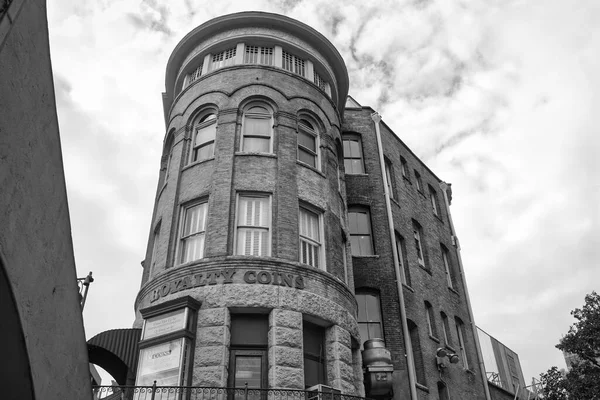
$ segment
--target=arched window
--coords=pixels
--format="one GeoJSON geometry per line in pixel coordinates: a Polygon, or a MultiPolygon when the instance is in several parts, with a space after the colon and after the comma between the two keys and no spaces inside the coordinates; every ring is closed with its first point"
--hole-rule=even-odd
{"type": "Polygon", "coordinates": [[[318,159],[319,161],[319,133],[316,127],[316,124],[305,118],[299,119],[298,128],[298,137],[297,141],[298,145],[298,152],[297,154],[298,160],[315,168],[319,168],[318,159]]]}
{"type": "Polygon", "coordinates": [[[361,346],[362,347],[364,342],[369,339],[379,338],[383,339],[383,331],[379,296],[375,293],[366,291],[356,291],[356,297],[358,305],[358,316],[357,320],[362,341],[361,346]]]}
{"type": "Polygon", "coordinates": [[[248,152],[272,153],[272,130],[273,124],[272,113],[266,105],[253,103],[248,106],[244,111],[243,121],[242,126],[241,151],[248,152]]]}
{"type": "Polygon", "coordinates": [[[202,115],[194,126],[193,145],[191,160],[193,162],[205,160],[214,157],[214,142],[215,144],[217,122],[215,113],[211,111],[202,115]]]}

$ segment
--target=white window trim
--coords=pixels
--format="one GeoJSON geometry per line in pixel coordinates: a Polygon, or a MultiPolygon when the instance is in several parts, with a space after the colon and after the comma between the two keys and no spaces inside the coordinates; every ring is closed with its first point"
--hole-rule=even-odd
{"type": "Polygon", "coordinates": [[[204,161],[209,159],[214,158],[215,152],[217,133],[218,124],[218,120],[216,111],[212,110],[208,110],[200,114],[202,115],[197,119],[202,119],[203,117],[211,114],[216,117],[199,123],[194,123],[191,144],[191,149],[189,159],[189,164],[204,161]],[[213,140],[205,142],[201,145],[197,146],[196,142],[198,130],[207,127],[215,123],[215,136],[213,140]],[[197,148],[199,149],[206,146],[211,143],[212,141],[213,147],[213,151],[210,157],[200,160],[198,159],[194,160],[194,153],[197,148]]]}
{"type": "Polygon", "coordinates": [[[202,200],[187,204],[181,207],[179,222],[177,242],[176,247],[176,265],[180,265],[204,259],[206,247],[206,232],[208,213],[208,198],[201,199],[202,200]],[[205,204],[204,211],[204,230],[195,233],[184,237],[183,234],[185,227],[185,220],[187,212],[190,208],[204,204],[205,204]],[[183,254],[182,253],[184,239],[194,236],[198,236],[199,235],[204,235],[204,244],[203,244],[201,257],[194,260],[190,260],[185,262],[182,261],[183,254]]]}
{"type": "MultiPolygon", "coordinates": [[[[360,135],[354,134],[346,134],[348,135],[343,135],[342,140],[342,151],[343,155],[342,159],[345,165],[346,155],[343,150],[344,149],[343,142],[347,140],[351,141],[355,140],[359,142],[360,157],[362,168],[362,172],[351,172],[345,171],[346,174],[355,175],[361,175],[366,174],[366,170],[364,160],[364,153],[362,143],[362,139],[360,135]]],[[[353,157],[348,159],[357,159],[359,158],[353,157]]]]}
{"type": "MultiPolygon", "coordinates": [[[[371,246],[372,254],[352,254],[353,257],[360,257],[371,256],[376,255],[375,248],[373,240],[373,232],[370,208],[366,207],[358,206],[353,206],[348,208],[348,216],[352,212],[357,213],[366,212],[369,224],[368,229],[369,227],[369,235],[371,246]]],[[[350,231],[350,239],[352,239],[352,236],[364,236],[366,235],[354,234],[350,231]]],[[[350,240],[351,244],[351,254],[352,252],[352,240],[350,240]]]]}
{"type": "Polygon", "coordinates": [[[307,211],[316,215],[318,219],[319,242],[315,241],[315,240],[302,235],[299,232],[299,256],[300,262],[304,264],[309,265],[301,260],[301,249],[303,241],[314,246],[317,246],[319,254],[318,255],[318,260],[319,266],[317,267],[311,266],[311,267],[320,269],[326,271],[326,262],[324,240],[324,234],[323,213],[316,209],[305,204],[301,204],[299,207],[299,225],[300,223],[300,214],[302,210],[307,211]]]}
{"type": "MultiPolygon", "coordinates": [[[[233,254],[238,256],[257,257],[270,257],[272,250],[272,198],[271,194],[250,192],[241,192],[236,194],[235,215],[235,227],[233,249],[233,254]],[[267,204],[268,208],[267,217],[268,228],[258,227],[260,229],[267,229],[268,233],[268,241],[267,254],[265,255],[257,256],[238,254],[237,250],[238,242],[238,229],[240,228],[239,221],[239,205],[241,197],[267,198],[267,204]]],[[[248,227],[245,224],[242,228],[248,227]]]]}
{"type": "MultiPolygon", "coordinates": [[[[242,119],[240,135],[240,140],[239,151],[244,153],[267,154],[274,154],[274,135],[275,131],[274,126],[274,113],[272,108],[268,104],[261,102],[252,102],[243,107],[242,119]],[[270,129],[269,150],[267,153],[261,152],[255,152],[244,150],[245,128],[245,124],[246,116],[248,115],[247,110],[248,110],[255,106],[264,107],[271,114],[268,118],[270,120],[270,129]]],[[[262,114],[249,113],[251,115],[255,115],[261,118],[268,119],[262,114]]],[[[248,135],[248,137],[265,137],[267,136],[248,135]]]]}
{"type": "Polygon", "coordinates": [[[302,163],[316,169],[320,171],[321,169],[320,146],[320,137],[319,132],[321,131],[317,129],[318,125],[311,119],[308,119],[304,117],[301,117],[298,122],[297,127],[297,138],[300,134],[300,130],[314,137],[315,141],[315,153],[311,150],[300,144],[299,139],[297,142],[297,160],[302,163]],[[299,156],[300,148],[309,153],[315,155],[315,166],[311,166],[301,161],[299,156]],[[301,123],[302,120],[305,120],[315,127],[315,129],[312,129],[304,124],[301,123]]]}

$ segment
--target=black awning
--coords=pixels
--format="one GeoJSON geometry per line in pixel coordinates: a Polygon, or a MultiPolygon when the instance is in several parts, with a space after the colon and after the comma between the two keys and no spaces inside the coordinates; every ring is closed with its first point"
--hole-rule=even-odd
{"type": "Polygon", "coordinates": [[[141,329],[115,329],[102,332],[87,341],[89,357],[90,362],[101,367],[111,374],[120,385],[130,384],[135,377],[137,366],[137,362],[139,351],[139,343],[141,335],[141,329]]]}

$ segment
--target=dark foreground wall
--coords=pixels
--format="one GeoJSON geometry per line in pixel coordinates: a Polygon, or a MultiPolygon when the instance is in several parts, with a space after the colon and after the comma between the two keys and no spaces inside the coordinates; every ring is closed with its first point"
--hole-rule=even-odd
{"type": "Polygon", "coordinates": [[[9,301],[4,302],[0,334],[0,349],[3,355],[0,383],[3,399],[22,398],[23,387],[33,384],[33,393],[36,399],[91,399],[86,348],[81,311],[79,306],[73,250],[50,60],[45,0],[14,0],[0,22],[0,254],[4,280],[3,291],[9,301]],[[19,373],[11,375],[3,373],[5,367],[13,371],[15,365],[19,365],[19,373]],[[5,357],[12,353],[11,360],[5,357]],[[11,326],[4,328],[6,322],[11,326]]]}

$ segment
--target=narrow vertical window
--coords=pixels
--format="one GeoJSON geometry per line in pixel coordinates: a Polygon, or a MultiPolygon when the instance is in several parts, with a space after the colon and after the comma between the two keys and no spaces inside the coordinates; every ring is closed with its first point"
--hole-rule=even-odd
{"type": "Polygon", "coordinates": [[[203,258],[205,237],[205,232],[207,209],[207,202],[188,207],[183,210],[183,221],[180,238],[180,263],[185,263],[203,258]]]}
{"type": "Polygon", "coordinates": [[[348,213],[352,255],[357,256],[373,255],[374,253],[371,235],[371,227],[369,211],[365,209],[355,207],[350,209],[348,213]]]}
{"type": "Polygon", "coordinates": [[[326,88],[326,82],[315,70],[314,73],[314,82],[321,90],[325,90],[326,88]]]}
{"type": "Polygon", "coordinates": [[[247,64],[273,65],[273,47],[247,46],[249,45],[245,46],[244,63],[247,64]]]}
{"type": "Polygon", "coordinates": [[[151,278],[154,272],[158,256],[157,252],[158,250],[159,241],[160,237],[160,222],[159,224],[155,229],[153,237],[152,251],[151,256],[151,260],[149,274],[148,273],[149,278],[151,278]]]}
{"type": "Polygon", "coordinates": [[[406,247],[404,238],[397,233],[396,233],[395,237],[396,241],[396,246],[398,255],[398,259],[400,268],[402,283],[408,286],[411,286],[411,281],[410,272],[406,256],[406,247]]]}
{"type": "Polygon", "coordinates": [[[401,162],[401,171],[403,178],[409,179],[409,175],[407,163],[406,159],[405,159],[402,157],[400,158],[401,162]]]}
{"type": "Polygon", "coordinates": [[[435,316],[433,308],[431,304],[427,301],[425,301],[425,306],[426,310],[428,327],[429,335],[435,338],[437,338],[437,327],[435,321],[435,316]]]}
{"type": "Polygon", "coordinates": [[[193,128],[195,129],[193,143],[193,147],[191,161],[192,162],[200,161],[208,159],[214,156],[214,148],[216,133],[216,115],[213,113],[209,113],[200,117],[198,124],[193,128]]]}
{"type": "Polygon", "coordinates": [[[305,61],[302,59],[287,52],[284,49],[282,52],[282,68],[293,73],[303,76],[305,76],[305,61]]]}
{"type": "Polygon", "coordinates": [[[259,152],[268,153],[272,152],[271,147],[272,125],[273,127],[272,114],[265,106],[259,105],[251,105],[244,111],[243,124],[243,133],[241,141],[241,151],[250,152],[259,152]]]}
{"type": "Polygon", "coordinates": [[[319,137],[318,132],[314,124],[305,119],[300,119],[298,126],[298,140],[297,138],[298,146],[298,160],[315,168],[319,168],[318,161],[318,143],[319,137]]]}
{"type": "Polygon", "coordinates": [[[343,137],[343,144],[344,164],[346,173],[351,174],[361,174],[365,173],[363,161],[362,144],[359,136],[353,135],[348,135],[343,137]]]}
{"type": "Polygon", "coordinates": [[[458,344],[461,356],[461,360],[463,363],[464,369],[469,369],[469,362],[466,349],[465,342],[465,326],[461,320],[457,317],[455,317],[456,329],[457,336],[458,340],[458,344]]]}
{"type": "Polygon", "coordinates": [[[425,259],[422,244],[422,228],[417,222],[413,220],[413,233],[415,249],[417,254],[417,260],[420,266],[425,267],[425,259]]]}
{"type": "Polygon", "coordinates": [[[321,252],[322,247],[321,242],[320,216],[317,214],[305,208],[299,208],[299,225],[300,247],[300,262],[304,263],[317,268],[322,268],[320,260],[322,259],[321,252]]]}
{"type": "Polygon", "coordinates": [[[202,75],[203,63],[201,63],[196,69],[189,74],[187,83],[188,85],[192,83],[196,80],[202,75]]]}
{"type": "Polygon", "coordinates": [[[366,340],[377,338],[383,339],[383,334],[380,301],[379,296],[375,294],[366,292],[366,293],[357,292],[356,296],[358,307],[358,313],[357,320],[359,328],[359,332],[362,340],[361,349],[366,340]]]}
{"type": "Polygon", "coordinates": [[[316,385],[327,383],[326,372],[325,336],[324,328],[310,323],[303,320],[303,339],[304,373],[305,388],[309,388],[316,385]]]}
{"type": "Polygon", "coordinates": [[[426,386],[426,378],[425,367],[418,329],[417,325],[412,321],[408,320],[409,337],[410,345],[413,355],[417,383],[426,386]]]}
{"type": "Polygon", "coordinates": [[[265,196],[240,196],[238,200],[237,225],[237,234],[236,238],[237,242],[236,254],[240,255],[261,256],[270,256],[270,198],[265,196]]]}
{"type": "Polygon", "coordinates": [[[444,344],[447,346],[452,346],[451,333],[449,322],[449,320],[447,316],[444,312],[441,312],[440,314],[442,322],[444,339],[444,344]]]}
{"type": "Polygon", "coordinates": [[[439,208],[438,204],[437,193],[434,188],[430,185],[428,186],[429,192],[430,201],[434,215],[439,216],[439,208]]]}
{"type": "MultiPolygon", "coordinates": [[[[229,361],[230,371],[228,382],[228,387],[241,388],[257,389],[268,387],[268,334],[269,328],[268,315],[264,314],[231,314],[229,361]]],[[[248,400],[261,400],[260,393],[248,393],[248,400]]]]}
{"type": "Polygon", "coordinates": [[[447,284],[449,288],[453,288],[454,287],[453,283],[454,279],[454,277],[452,273],[452,267],[449,260],[449,252],[447,248],[442,244],[441,247],[442,257],[446,276],[447,284]]]}
{"type": "Polygon", "coordinates": [[[423,192],[423,186],[420,174],[415,170],[414,172],[416,184],[416,187],[419,192],[423,192]]]}
{"type": "Polygon", "coordinates": [[[392,176],[393,169],[392,165],[390,161],[386,159],[385,162],[386,186],[387,185],[389,195],[391,199],[395,198],[394,194],[393,179],[393,174],[392,176]]]}

